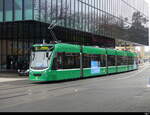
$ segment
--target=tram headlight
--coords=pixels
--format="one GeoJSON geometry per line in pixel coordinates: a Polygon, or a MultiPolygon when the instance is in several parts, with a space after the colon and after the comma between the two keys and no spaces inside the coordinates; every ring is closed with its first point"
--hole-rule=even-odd
{"type": "Polygon", "coordinates": [[[35,73],[33,72],[35,71],[30,71],[31,74],[35,73]]]}

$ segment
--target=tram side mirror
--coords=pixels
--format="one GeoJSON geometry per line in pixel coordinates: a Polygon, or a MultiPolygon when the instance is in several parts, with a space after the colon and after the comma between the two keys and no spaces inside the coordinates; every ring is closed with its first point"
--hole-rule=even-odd
{"type": "Polygon", "coordinates": [[[49,57],[49,53],[47,51],[46,53],[46,57],[48,58],[49,57]]]}

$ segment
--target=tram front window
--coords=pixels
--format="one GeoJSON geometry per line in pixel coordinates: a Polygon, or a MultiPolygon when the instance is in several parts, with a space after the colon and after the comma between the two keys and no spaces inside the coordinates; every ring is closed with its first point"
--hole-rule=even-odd
{"type": "Polygon", "coordinates": [[[30,65],[31,69],[35,69],[40,70],[48,68],[49,66],[50,59],[52,51],[53,48],[51,47],[34,47],[31,54],[31,64],[30,65]]]}

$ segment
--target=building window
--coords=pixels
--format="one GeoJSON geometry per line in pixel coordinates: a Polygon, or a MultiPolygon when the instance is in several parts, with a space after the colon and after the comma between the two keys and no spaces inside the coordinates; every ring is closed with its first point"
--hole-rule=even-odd
{"type": "Polygon", "coordinates": [[[0,22],[4,21],[3,20],[3,0],[0,0],[0,22]]]}
{"type": "Polygon", "coordinates": [[[40,13],[41,17],[40,15],[41,18],[41,21],[44,22],[46,21],[46,11],[47,9],[46,4],[46,0],[41,0],[41,5],[40,6],[41,12],[40,10],[41,15],[40,13]]]}
{"type": "Polygon", "coordinates": [[[34,0],[34,19],[36,20],[40,20],[40,1],[38,0],[34,0]]]}
{"type": "Polygon", "coordinates": [[[24,0],[24,18],[25,20],[29,20],[32,19],[32,14],[33,16],[32,12],[33,13],[32,7],[33,5],[32,6],[33,2],[32,0],[24,0]]]}
{"type": "Polygon", "coordinates": [[[16,0],[14,1],[14,5],[15,11],[14,10],[15,13],[15,20],[22,20],[22,0],[16,0]]]}
{"type": "Polygon", "coordinates": [[[12,21],[13,19],[13,15],[12,11],[13,7],[13,1],[11,0],[4,0],[5,2],[5,21],[12,21]]]}

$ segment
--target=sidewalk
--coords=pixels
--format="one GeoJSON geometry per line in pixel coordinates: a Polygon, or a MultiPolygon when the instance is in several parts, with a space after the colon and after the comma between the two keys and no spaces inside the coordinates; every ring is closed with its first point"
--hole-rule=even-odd
{"type": "Polygon", "coordinates": [[[13,72],[0,72],[0,78],[27,78],[29,76],[19,76],[17,73],[13,72]]]}
{"type": "Polygon", "coordinates": [[[20,76],[16,73],[7,72],[9,73],[4,72],[0,72],[0,82],[7,82],[14,81],[23,80],[27,80],[28,78],[28,76],[20,76]]]}
{"type": "Polygon", "coordinates": [[[22,80],[28,80],[28,78],[0,78],[0,83],[5,82],[17,81],[22,80]]]}

